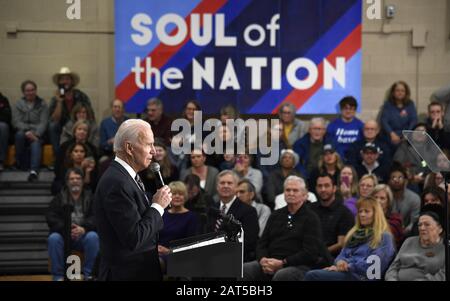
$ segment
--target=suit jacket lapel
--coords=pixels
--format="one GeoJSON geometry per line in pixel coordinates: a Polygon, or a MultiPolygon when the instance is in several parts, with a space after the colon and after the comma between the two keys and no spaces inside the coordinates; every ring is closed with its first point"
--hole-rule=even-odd
{"type": "Polygon", "coordinates": [[[233,214],[234,217],[235,215],[235,213],[239,210],[240,204],[240,200],[237,198],[236,198],[233,203],[230,207],[227,213],[229,216],[229,214],[233,214]]]}
{"type": "MultiPolygon", "coordinates": [[[[149,208],[150,206],[150,201],[147,197],[145,193],[138,187],[136,182],[135,181],[128,172],[122,165],[115,161],[114,161],[110,164],[115,168],[117,168],[127,179],[131,186],[132,184],[139,196],[139,199],[144,208],[149,208]]],[[[139,204],[137,204],[140,208],[139,204]]]]}

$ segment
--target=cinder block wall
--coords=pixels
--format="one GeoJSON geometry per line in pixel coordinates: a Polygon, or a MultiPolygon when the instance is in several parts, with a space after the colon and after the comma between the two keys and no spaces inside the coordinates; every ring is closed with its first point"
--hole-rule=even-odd
{"type": "MultiPolygon", "coordinates": [[[[31,79],[37,82],[40,95],[48,101],[56,89],[50,78],[60,67],[66,65],[79,73],[81,77],[80,89],[88,93],[92,100],[94,109],[99,120],[108,114],[108,104],[114,97],[114,5],[112,0],[81,0],[81,20],[67,20],[66,11],[69,5],[65,0],[0,0],[0,90],[14,103],[21,95],[19,87],[21,82],[26,79],[31,79]]],[[[413,98],[418,105],[419,112],[425,112],[431,93],[440,86],[450,83],[450,0],[380,0],[381,5],[392,4],[396,6],[397,13],[392,20],[369,20],[366,15],[367,1],[363,0],[363,89],[362,102],[363,110],[360,117],[365,120],[376,116],[389,86],[395,81],[401,79],[407,81],[411,86],[413,98]],[[420,40],[423,31],[427,31],[425,47],[413,47],[413,35],[420,40]]]]}
{"type": "Polygon", "coordinates": [[[48,101],[55,92],[56,88],[51,79],[52,75],[58,71],[61,66],[68,66],[79,74],[81,78],[79,88],[86,92],[91,98],[97,118],[101,119],[108,111],[108,103],[114,96],[114,1],[108,0],[81,0],[81,20],[69,20],[66,15],[69,4],[64,0],[0,0],[0,89],[13,103],[21,97],[20,84],[24,79],[31,79],[37,82],[39,95],[48,101]],[[7,29],[12,26],[17,28],[17,34],[8,34],[7,29]]]}
{"type": "MultiPolygon", "coordinates": [[[[434,90],[446,84],[450,85],[450,0],[433,0],[429,1],[415,0],[380,0],[382,5],[389,4],[396,5],[396,14],[393,19],[369,20],[364,12],[363,27],[363,89],[362,98],[363,110],[361,117],[365,119],[376,116],[387,90],[394,81],[404,80],[410,85],[412,97],[418,107],[419,114],[426,112],[430,96],[434,90]],[[413,35],[420,40],[425,29],[426,33],[426,42],[425,47],[413,47],[413,35]]],[[[367,1],[363,0],[365,10],[368,6],[367,1]]]]}

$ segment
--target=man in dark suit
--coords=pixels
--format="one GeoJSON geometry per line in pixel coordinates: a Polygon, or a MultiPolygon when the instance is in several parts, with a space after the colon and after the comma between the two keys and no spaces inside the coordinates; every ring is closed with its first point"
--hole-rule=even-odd
{"type": "Polygon", "coordinates": [[[137,173],[148,167],[155,152],[153,144],[154,140],[150,125],[145,121],[134,119],[129,119],[120,126],[115,137],[114,146],[115,158],[98,183],[95,198],[95,213],[100,241],[100,250],[101,258],[99,276],[99,280],[161,280],[162,276],[160,268],[157,249],[158,233],[163,227],[162,217],[164,210],[172,200],[170,190],[166,185],[158,190],[150,201],[146,195],[144,186],[137,173]]]}
{"type": "MultiPolygon", "coordinates": [[[[232,214],[234,218],[235,218],[241,222],[244,233],[244,261],[246,262],[254,259],[259,230],[259,226],[258,222],[257,213],[255,208],[243,202],[236,197],[237,187],[239,178],[232,170],[224,170],[218,174],[216,179],[219,202],[215,202],[211,207],[215,209],[219,209],[222,213],[229,215],[232,214]]],[[[222,221],[214,217],[212,213],[209,216],[207,229],[210,231],[219,231],[222,221]]]]}

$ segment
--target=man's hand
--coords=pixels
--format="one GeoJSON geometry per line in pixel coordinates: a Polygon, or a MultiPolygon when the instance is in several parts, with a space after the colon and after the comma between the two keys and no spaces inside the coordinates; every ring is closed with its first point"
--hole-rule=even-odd
{"type": "Polygon", "coordinates": [[[259,262],[261,266],[266,265],[268,261],[268,258],[264,257],[262,257],[259,262]]]}
{"type": "Polygon", "coordinates": [[[25,134],[26,138],[31,141],[33,142],[38,140],[39,138],[31,131],[27,131],[25,134]]]}
{"type": "Polygon", "coordinates": [[[72,224],[71,235],[72,240],[78,240],[81,236],[85,234],[85,229],[82,227],[76,224],[72,224]]]}
{"type": "Polygon", "coordinates": [[[267,258],[263,257],[259,262],[264,273],[267,274],[273,274],[277,271],[283,267],[283,261],[281,260],[276,259],[272,258],[267,258]]]}
{"type": "Polygon", "coordinates": [[[95,169],[95,165],[96,165],[94,160],[90,158],[87,158],[83,160],[82,164],[83,170],[84,168],[85,173],[90,173],[95,169]]]}
{"type": "Polygon", "coordinates": [[[270,259],[269,260],[268,265],[269,269],[270,269],[274,272],[278,271],[279,269],[283,268],[283,261],[278,259],[272,258],[270,259]]]}
{"type": "Polygon", "coordinates": [[[161,188],[157,190],[156,194],[153,197],[152,202],[155,203],[159,204],[162,208],[166,208],[171,202],[172,198],[172,194],[169,187],[166,185],[161,188]]]}
{"type": "Polygon", "coordinates": [[[273,272],[269,267],[269,259],[265,257],[264,257],[262,258],[261,258],[259,262],[261,267],[261,268],[265,274],[273,274],[273,272]]]}
{"type": "Polygon", "coordinates": [[[171,251],[167,248],[163,246],[159,245],[158,246],[158,252],[160,256],[163,255],[168,255],[170,252],[171,251]]]}
{"type": "Polygon", "coordinates": [[[440,117],[437,118],[432,120],[432,128],[435,129],[442,129],[443,127],[443,125],[442,118],[440,117]]]}

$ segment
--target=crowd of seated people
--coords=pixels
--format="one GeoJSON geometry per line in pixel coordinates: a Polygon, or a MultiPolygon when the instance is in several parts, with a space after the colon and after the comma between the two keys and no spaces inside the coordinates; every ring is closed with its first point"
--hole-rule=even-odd
{"type": "MultiPolygon", "coordinates": [[[[388,255],[401,269],[402,257],[399,252],[407,241],[409,248],[424,248],[420,240],[412,245],[410,238],[420,236],[420,219],[428,216],[422,212],[427,205],[437,203],[443,212],[443,175],[430,170],[408,141],[402,137],[402,130],[415,130],[429,134],[447,156],[450,146],[450,128],[445,119],[446,106],[439,102],[430,102],[423,124],[419,118],[407,84],[401,81],[392,84],[377,120],[360,121],[356,116],[357,100],[349,95],[339,101],[340,115],[329,123],[322,117],[314,117],[308,123],[297,118],[295,105],[284,102],[278,109],[279,124],[268,129],[269,134],[279,136],[278,149],[273,148],[271,152],[279,152],[278,162],[269,166],[261,164],[262,154],[246,148],[244,153],[215,154],[200,142],[212,131],[194,132],[194,112],[201,112],[200,103],[192,99],[187,101],[178,116],[165,113],[162,99],[153,98],[148,100],[142,112],[142,118],[151,124],[155,139],[155,153],[153,160],[160,164],[163,181],[177,191],[177,197],[166,215],[175,221],[186,211],[196,217],[195,231],[188,231],[175,238],[218,230],[218,220],[210,214],[211,207],[232,215],[243,223],[245,234],[245,261],[249,263],[247,279],[316,279],[320,278],[365,279],[350,262],[344,263],[349,252],[361,251],[362,256],[369,256],[368,249],[388,248],[388,255]],[[280,227],[282,223],[292,225],[299,233],[310,233],[316,238],[313,255],[297,241],[289,227],[280,227]],[[191,131],[183,137],[171,129],[172,120],[180,117],[186,119],[191,126],[191,131]],[[187,143],[191,151],[185,154],[173,153],[173,143],[180,145],[187,143]],[[362,224],[362,211],[377,215],[367,224],[362,224]],[[306,275],[307,271],[328,266],[326,275],[314,271],[306,275]],[[286,187],[299,185],[298,192],[290,195],[286,187]],[[379,208],[372,204],[372,198],[379,202],[383,216],[379,217],[379,208]],[[393,239],[393,253],[387,239],[393,239]],[[329,274],[337,271],[344,273],[339,276],[329,274]]],[[[15,144],[17,168],[29,171],[29,181],[38,180],[43,143],[52,143],[55,159],[53,165],[55,175],[51,192],[56,196],[68,190],[67,170],[79,170],[84,190],[93,193],[100,177],[114,156],[114,136],[121,123],[127,119],[123,102],[116,99],[111,102],[111,114],[98,124],[89,96],[77,88],[81,80],[77,74],[64,67],[54,75],[55,93],[48,105],[37,93],[37,84],[30,80],[24,81],[20,87],[23,97],[12,106],[4,95],[0,95],[0,171],[4,169],[8,144],[15,144]]],[[[232,145],[236,151],[239,142],[226,120],[240,118],[237,109],[230,104],[221,108],[216,131],[219,145],[232,145]]],[[[140,175],[149,194],[156,193],[155,173],[145,169],[140,175]]],[[[412,135],[413,143],[422,144],[424,135],[412,135]]],[[[160,251],[163,256],[171,238],[169,234],[160,251]]],[[[439,154],[443,166],[448,163],[446,156],[439,154]]],[[[383,273],[390,265],[383,262],[383,273]]]]}

